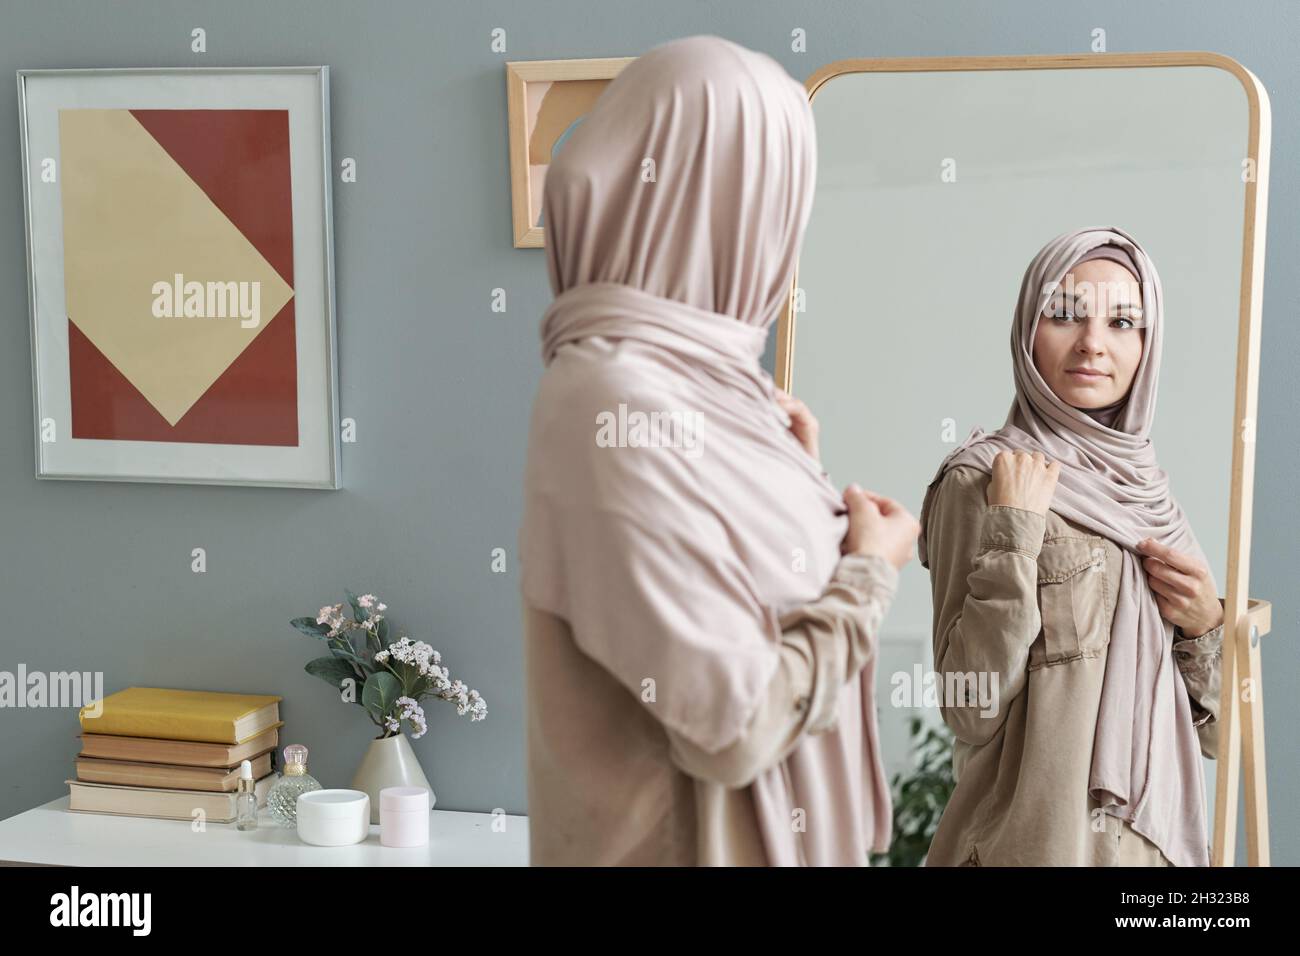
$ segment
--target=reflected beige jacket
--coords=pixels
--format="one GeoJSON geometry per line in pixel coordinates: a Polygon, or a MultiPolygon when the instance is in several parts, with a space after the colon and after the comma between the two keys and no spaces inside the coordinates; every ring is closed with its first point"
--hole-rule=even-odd
{"type": "Polygon", "coordinates": [[[822,598],[782,616],[781,663],[755,716],[738,742],[711,755],[663,727],[629,690],[577,647],[567,621],[525,605],[525,655],[527,691],[528,803],[531,865],[767,865],[749,785],[761,770],[785,760],[804,735],[823,732],[836,724],[840,689],[855,679],[877,649],[878,629],[897,588],[898,571],[883,557],[843,556],[822,598]]]}
{"type": "MultiPolygon", "coordinates": [[[[1022,509],[987,505],[988,474],[966,465],[950,469],[938,488],[926,529],[934,603],[933,649],[937,684],[961,687],[960,675],[976,675],[966,692],[967,706],[955,706],[940,693],[942,717],[954,734],[955,791],[943,813],[926,865],[1112,865],[1142,862],[1170,865],[1155,847],[1118,819],[1103,813],[1088,793],[1088,777],[1121,561],[1120,547],[1049,510],[1046,516],[1022,509]],[[985,675],[984,705],[992,699],[992,674],[998,677],[996,713],[980,705],[978,676],[985,675]]],[[[1175,659],[1185,679],[1203,755],[1216,757],[1222,626],[1190,639],[1166,621],[1175,659]]]]}

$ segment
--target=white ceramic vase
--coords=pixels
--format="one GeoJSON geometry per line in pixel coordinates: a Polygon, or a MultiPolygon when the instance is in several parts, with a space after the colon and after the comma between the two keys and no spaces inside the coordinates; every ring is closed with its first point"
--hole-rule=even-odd
{"type": "Polygon", "coordinates": [[[371,741],[352,779],[351,788],[368,793],[370,800],[370,822],[377,825],[380,821],[380,792],[383,788],[396,786],[423,787],[429,790],[430,810],[435,805],[436,799],[431,787],[405,734],[400,733],[394,736],[371,741]]]}

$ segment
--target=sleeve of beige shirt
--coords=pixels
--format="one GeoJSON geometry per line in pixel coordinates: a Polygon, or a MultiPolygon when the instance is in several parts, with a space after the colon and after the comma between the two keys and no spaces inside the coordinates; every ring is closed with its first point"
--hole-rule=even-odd
{"type": "Polygon", "coordinates": [[[879,626],[896,593],[899,571],[886,559],[879,556],[847,555],[841,558],[822,597],[781,617],[780,664],[757,711],[738,740],[716,753],[709,754],[669,729],[671,760],[686,773],[733,789],[749,785],[759,773],[785,759],[804,735],[825,732],[836,723],[840,689],[857,675],[876,651],[879,626]]]}
{"type": "Polygon", "coordinates": [[[985,716],[976,701],[951,706],[941,698],[941,715],[958,739],[973,745],[987,742],[1004,722],[1009,704],[1026,686],[1029,650],[1042,628],[1037,595],[1037,561],[1047,525],[1044,514],[1003,505],[989,506],[986,500],[987,479],[977,470],[961,467],[950,470],[943,478],[927,518],[927,543],[933,594],[933,642],[935,666],[943,686],[982,686],[979,674],[997,675],[999,704],[996,713],[985,716]],[[948,675],[968,675],[962,681],[948,675]]]}
{"type": "Polygon", "coordinates": [[[1217,759],[1219,731],[1218,721],[1223,635],[1222,624],[1197,637],[1187,637],[1180,627],[1175,627],[1173,647],[1174,657],[1183,675],[1187,693],[1191,702],[1193,719],[1200,741],[1202,753],[1212,759],[1217,759]]]}

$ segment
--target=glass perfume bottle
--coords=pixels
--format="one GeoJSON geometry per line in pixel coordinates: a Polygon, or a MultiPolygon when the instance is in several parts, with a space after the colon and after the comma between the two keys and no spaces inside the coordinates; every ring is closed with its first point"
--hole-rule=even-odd
{"type": "Polygon", "coordinates": [[[272,818],[282,826],[296,828],[296,799],[303,793],[321,789],[320,783],[307,773],[307,762],[308,748],[299,744],[292,744],[285,747],[283,752],[285,765],[282,778],[268,791],[267,802],[272,818]]]}
{"type": "Polygon", "coordinates": [[[237,829],[243,831],[256,829],[258,822],[258,806],[254,788],[255,784],[250,761],[246,759],[241,762],[236,801],[236,823],[237,829]]]}

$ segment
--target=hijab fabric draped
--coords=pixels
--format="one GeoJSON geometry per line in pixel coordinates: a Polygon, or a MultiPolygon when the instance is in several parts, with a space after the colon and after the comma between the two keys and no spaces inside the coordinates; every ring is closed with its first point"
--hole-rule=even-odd
{"type": "Polygon", "coordinates": [[[967,464],[989,474],[998,451],[1039,451],[1062,464],[1051,510],[1120,546],[1122,563],[1091,760],[1089,791],[1107,813],[1126,821],[1178,866],[1208,865],[1202,760],[1185,683],[1171,651],[1172,625],[1161,618],[1155,596],[1147,584],[1137,543],[1147,537],[1205,561],[1205,556],[1158,463],[1149,435],[1154,416],[1163,332],[1162,291],[1154,264],[1132,236],[1115,227],[1094,227],[1062,234],[1042,248],[1024,274],[1010,337],[1016,393],[1005,425],[991,434],[978,427],[943,461],[927,490],[922,508],[919,550],[922,565],[929,567],[924,530],[932,497],[948,468],[967,464]],[[1033,362],[1032,347],[1039,318],[1072,267],[1091,258],[1109,258],[1126,266],[1139,281],[1145,332],[1142,356],[1126,398],[1104,409],[1084,411],[1064,403],[1048,386],[1033,362]]]}
{"type": "MultiPolygon", "coordinates": [[[[663,725],[711,754],[737,740],[762,700],[779,663],[780,614],[820,597],[838,562],[846,523],[840,496],[794,437],[760,360],[770,327],[787,302],[798,248],[812,205],[816,159],[812,112],[804,91],[774,60],[717,37],[697,36],[660,45],[634,61],[610,84],[549,166],[543,200],[547,262],[554,299],[542,322],[544,371],[531,421],[520,544],[524,601],[567,620],[577,645],[635,694],[663,725]],[[609,421],[622,411],[694,416],[694,443],[635,444],[631,427],[614,448],[598,440],[598,419],[609,421]]],[[[782,763],[763,772],[749,785],[768,861],[773,865],[865,864],[869,850],[887,850],[892,820],[875,727],[873,662],[841,691],[837,727],[803,739],[782,763]]]]}

